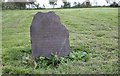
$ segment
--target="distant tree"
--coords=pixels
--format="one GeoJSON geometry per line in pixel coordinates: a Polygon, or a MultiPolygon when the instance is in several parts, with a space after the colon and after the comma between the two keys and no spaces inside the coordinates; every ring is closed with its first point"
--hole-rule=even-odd
{"type": "Polygon", "coordinates": [[[81,6],[80,2],[78,2],[77,7],[79,8],[81,6]]]}
{"type": "Polygon", "coordinates": [[[63,4],[63,8],[67,7],[67,2],[63,2],[64,6],[63,4]]]}
{"type": "Polygon", "coordinates": [[[8,0],[9,4],[11,4],[11,7],[10,7],[11,9],[25,9],[26,7],[27,0],[8,0]],[[12,7],[12,8],[11,7],[12,7]]]}
{"type": "Polygon", "coordinates": [[[105,0],[109,5],[110,3],[110,1],[112,0],[105,0]]]}
{"type": "Polygon", "coordinates": [[[110,7],[118,7],[118,4],[116,2],[112,2],[114,3],[110,4],[110,7]]]}
{"type": "MultiPolygon", "coordinates": [[[[34,8],[36,7],[37,9],[39,6],[40,5],[36,3],[36,0],[7,0],[10,1],[6,3],[8,3],[8,5],[13,4],[9,7],[11,8],[12,5],[14,7],[11,9],[26,9],[26,5],[29,5],[29,9],[31,5],[33,9],[34,8]],[[9,2],[11,1],[13,1],[13,2],[9,2]]],[[[9,8],[8,7],[8,9],[9,9],[9,8]]]]}
{"type": "Polygon", "coordinates": [[[91,7],[91,5],[90,0],[86,0],[82,3],[82,7],[91,7]]]}
{"type": "Polygon", "coordinates": [[[34,7],[39,8],[39,3],[36,3],[36,0],[28,0],[27,5],[29,5],[29,9],[31,5],[33,9],[34,8],[36,8],[34,7]]]}
{"type": "Polygon", "coordinates": [[[68,4],[67,4],[69,8],[71,7],[71,3],[69,1],[68,4]]]}
{"type": "Polygon", "coordinates": [[[15,3],[14,7],[15,5],[15,9],[26,9],[26,3],[28,2],[15,2],[14,5],[15,3]]]}
{"type": "Polygon", "coordinates": [[[70,8],[71,7],[71,3],[69,2],[66,1],[68,0],[62,0],[63,3],[63,5],[64,3],[63,8],[70,8]]]}
{"type": "Polygon", "coordinates": [[[89,7],[91,6],[91,4],[89,0],[86,1],[86,6],[89,7]]]}
{"type": "Polygon", "coordinates": [[[20,7],[20,5],[18,6],[19,5],[15,2],[2,2],[2,9],[18,9],[16,8],[20,7]]]}
{"type": "Polygon", "coordinates": [[[117,4],[116,0],[106,0],[107,3],[110,4],[110,7],[118,7],[119,5],[118,6],[119,1],[117,4]]]}
{"type": "Polygon", "coordinates": [[[72,7],[79,8],[81,6],[80,2],[74,2],[74,6],[72,7]]]}
{"type": "Polygon", "coordinates": [[[39,9],[39,5],[41,4],[37,3],[34,3],[34,5],[35,5],[37,9],[39,9]]]}
{"type": "Polygon", "coordinates": [[[45,8],[45,5],[43,3],[43,8],[45,8]]]}
{"type": "Polygon", "coordinates": [[[32,4],[35,3],[33,2],[37,0],[8,0],[7,1],[6,3],[5,0],[3,0],[2,3],[2,9],[26,9],[26,5],[28,4],[32,4]]]}
{"type": "Polygon", "coordinates": [[[53,6],[54,9],[55,5],[57,5],[57,0],[49,0],[49,4],[53,6]]]}
{"type": "Polygon", "coordinates": [[[107,3],[110,4],[112,3],[113,5],[115,1],[116,3],[116,0],[106,0],[107,3]]]}
{"type": "Polygon", "coordinates": [[[74,7],[77,7],[77,2],[74,2],[74,7]]]}

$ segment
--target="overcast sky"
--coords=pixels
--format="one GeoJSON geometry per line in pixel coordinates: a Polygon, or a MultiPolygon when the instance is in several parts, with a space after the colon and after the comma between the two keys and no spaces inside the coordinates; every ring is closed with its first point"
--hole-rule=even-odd
{"type": "MultiPolygon", "coordinates": [[[[103,6],[104,5],[108,5],[106,1],[104,0],[90,0],[90,1],[93,6],[96,5],[97,2],[97,5],[103,6]]],[[[44,4],[46,8],[49,8],[53,6],[49,5],[49,0],[37,0],[38,3],[40,3],[41,8],[43,5],[44,4]]],[[[71,6],[73,6],[74,2],[80,2],[81,4],[86,0],[66,0],[71,3],[71,6]]],[[[62,0],[58,0],[57,2],[57,6],[55,7],[61,7],[62,4],[63,6],[62,0]]],[[[111,2],[114,1],[119,2],[120,0],[111,0],[111,2]]]]}
{"type": "MultiPolygon", "coordinates": [[[[92,5],[93,6],[97,4],[97,6],[102,6],[107,5],[105,6],[110,5],[105,1],[107,0],[90,0],[90,2],[92,5]]],[[[38,4],[39,3],[41,8],[42,7],[43,7],[44,4],[45,6],[45,8],[51,8],[53,7],[49,4],[49,0],[36,0],[38,4]]],[[[74,2],[80,2],[81,4],[86,0],[66,0],[71,3],[71,6],[75,5],[74,4],[74,2]]],[[[60,6],[64,4],[63,3],[62,0],[57,0],[57,5],[54,7],[62,7],[60,6]]],[[[109,0],[111,4],[113,1],[114,3],[114,1],[118,3],[120,0],[109,0]]],[[[27,1],[25,0],[15,0],[18,1],[27,1]]],[[[4,0],[7,1],[9,0],[4,0]]]]}

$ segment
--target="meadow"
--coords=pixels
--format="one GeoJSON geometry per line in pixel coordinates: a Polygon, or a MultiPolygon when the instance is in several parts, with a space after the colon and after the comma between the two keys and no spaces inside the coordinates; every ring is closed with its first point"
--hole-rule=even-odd
{"type": "MultiPolygon", "coordinates": [[[[2,13],[2,66],[2,73],[13,74],[113,74],[118,73],[118,9],[116,8],[80,8],[76,9],[56,9],[36,10],[3,10],[2,13]],[[30,28],[33,17],[37,12],[47,12],[49,11],[54,11],[60,17],[61,21],[69,31],[70,37],[70,46],[72,53],[72,57],[68,58],[64,58],[62,63],[60,63],[58,67],[45,66],[46,62],[45,59],[41,64],[38,60],[38,67],[34,68],[31,57],[31,51],[30,32],[30,28]]],[[[1,52],[0,55],[1,57],[1,52]]]]}

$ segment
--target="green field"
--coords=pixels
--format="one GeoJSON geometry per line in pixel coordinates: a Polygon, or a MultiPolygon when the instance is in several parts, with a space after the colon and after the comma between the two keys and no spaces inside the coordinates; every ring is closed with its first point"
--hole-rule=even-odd
{"type": "Polygon", "coordinates": [[[0,10],[0,76],[2,74],[2,70],[1,65],[2,67],[2,57],[1,59],[2,55],[2,12],[0,10]]]}
{"type": "MultiPolygon", "coordinates": [[[[81,8],[77,9],[64,9],[44,10],[3,10],[2,13],[2,62],[3,68],[2,72],[4,73],[15,74],[60,74],[58,73],[67,74],[98,74],[102,73],[109,74],[118,73],[118,61],[117,63],[118,57],[118,9],[116,8],[81,8]],[[55,11],[56,14],[60,16],[61,21],[66,27],[69,31],[70,35],[70,43],[71,51],[78,54],[75,54],[79,57],[81,56],[83,52],[86,52],[88,56],[86,61],[82,60],[86,58],[77,59],[76,57],[72,60],[68,59],[64,59],[68,62],[64,62],[60,64],[57,68],[51,67],[45,67],[43,66],[36,68],[33,67],[32,60],[29,59],[29,62],[25,63],[23,63],[23,62],[28,55],[31,56],[31,52],[30,33],[30,26],[34,15],[38,12],[47,12],[50,11],[55,11]]],[[[37,63],[39,64],[37,65],[42,65],[46,63],[46,62],[42,64],[37,63]]]]}

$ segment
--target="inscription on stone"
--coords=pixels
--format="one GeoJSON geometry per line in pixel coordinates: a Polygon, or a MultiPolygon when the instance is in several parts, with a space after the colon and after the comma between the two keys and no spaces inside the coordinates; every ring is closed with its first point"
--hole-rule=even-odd
{"type": "Polygon", "coordinates": [[[41,56],[48,57],[52,54],[57,54],[59,56],[65,56],[69,55],[70,51],[69,38],[69,33],[65,26],[61,24],[59,16],[54,13],[55,12],[51,12],[45,13],[39,12],[34,16],[31,27],[30,28],[31,43],[32,51],[32,57],[35,58],[41,56]]]}

